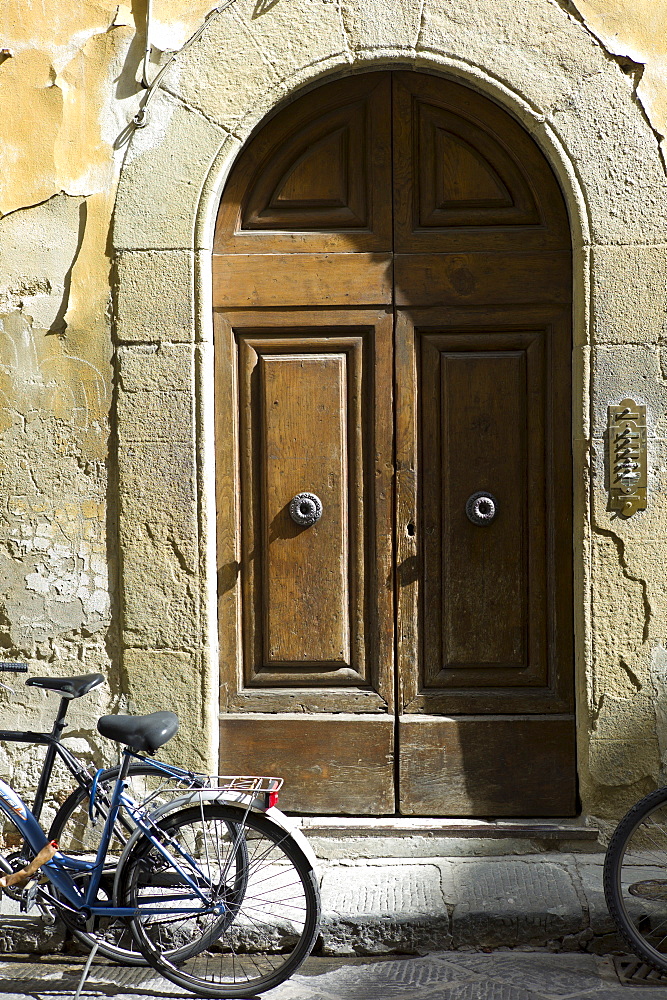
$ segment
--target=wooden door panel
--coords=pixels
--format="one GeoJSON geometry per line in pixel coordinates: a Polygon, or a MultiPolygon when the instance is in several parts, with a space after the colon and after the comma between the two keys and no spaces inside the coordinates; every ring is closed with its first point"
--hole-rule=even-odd
{"type": "Polygon", "coordinates": [[[412,715],[399,717],[401,750],[399,775],[400,811],[404,815],[512,817],[517,816],[545,817],[576,815],[575,752],[575,727],[572,715],[555,716],[533,715],[474,716],[451,718],[412,715]]]}
{"type": "Polygon", "coordinates": [[[505,110],[468,88],[421,74],[403,72],[394,74],[394,134],[393,151],[395,198],[394,228],[396,253],[502,250],[532,251],[570,247],[569,225],[563,199],[550,166],[536,144],[505,110]]]}
{"type": "MultiPolygon", "coordinates": [[[[348,478],[348,392],[356,390],[354,374],[348,372],[346,351],[313,353],[266,353],[257,345],[257,355],[264,485],[263,494],[263,576],[265,583],[262,613],[263,663],[273,668],[299,664],[352,668],[350,637],[348,568],[351,563],[348,486],[358,489],[359,468],[348,478]],[[306,490],[321,499],[323,510],[320,520],[309,526],[296,525],[290,514],[290,500],[306,490]]],[[[360,348],[359,339],[351,344],[351,354],[360,348]]]]}
{"type": "Polygon", "coordinates": [[[316,302],[325,307],[338,306],[349,307],[384,304],[392,301],[393,259],[390,253],[358,254],[337,253],[307,254],[216,254],[213,259],[213,296],[219,308],[276,308],[303,307],[303,303],[316,302]]]}
{"type": "Polygon", "coordinates": [[[217,359],[228,384],[239,386],[226,406],[237,440],[236,475],[220,476],[219,510],[235,511],[236,533],[222,532],[219,565],[237,565],[220,597],[222,660],[228,663],[228,708],[253,711],[290,711],[294,709],[387,712],[393,704],[393,608],[391,588],[391,317],[386,311],[368,310],[334,314],[298,312],[229,313],[216,320],[217,359]],[[324,504],[321,520],[309,527],[298,527],[288,515],[289,501],[299,492],[314,492],[324,504]]]}
{"type": "Polygon", "coordinates": [[[251,140],[239,164],[231,173],[217,220],[214,248],[217,253],[248,253],[340,251],[391,251],[392,239],[391,177],[391,79],[388,73],[376,73],[340,81],[319,90],[316,101],[310,93],[296,100],[251,140]]]}
{"type": "Polygon", "coordinates": [[[394,254],[395,304],[402,307],[491,306],[549,303],[565,305],[571,302],[570,252],[548,251],[540,253],[508,252],[501,255],[495,252],[439,254],[434,253],[394,254]]]}
{"type": "Polygon", "coordinates": [[[568,483],[571,469],[569,415],[555,409],[558,395],[547,375],[550,366],[569,367],[568,314],[540,306],[525,310],[418,310],[400,313],[397,322],[396,373],[397,410],[403,415],[397,426],[399,681],[403,713],[568,712],[572,695],[572,554],[569,546],[556,546],[554,538],[570,526],[568,483]],[[499,500],[496,521],[482,527],[471,524],[464,511],[468,496],[480,490],[489,490],[499,500]]]}
{"type": "Polygon", "coordinates": [[[387,815],[395,812],[394,765],[394,739],[395,723],[393,715],[375,717],[366,715],[312,715],[297,717],[237,714],[221,716],[220,745],[220,773],[237,773],[240,767],[254,774],[283,776],[287,781],[280,795],[280,808],[304,813],[334,814],[343,810],[346,814],[387,815]]]}
{"type": "Polygon", "coordinates": [[[426,687],[497,686],[546,683],[543,583],[545,578],[543,468],[544,436],[539,404],[543,394],[543,346],[540,332],[522,334],[422,335],[421,340],[421,415],[424,559],[424,683],[426,687]],[[473,525],[465,513],[469,496],[486,489],[497,501],[497,515],[491,524],[473,525]],[[530,399],[538,402],[531,412],[530,399]],[[530,432],[526,422],[530,410],[530,432]]]}

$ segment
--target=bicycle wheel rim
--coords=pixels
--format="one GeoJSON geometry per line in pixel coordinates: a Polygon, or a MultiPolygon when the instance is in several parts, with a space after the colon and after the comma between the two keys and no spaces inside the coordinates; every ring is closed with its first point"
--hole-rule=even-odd
{"type": "MultiPolygon", "coordinates": [[[[247,817],[243,831],[246,847],[247,869],[243,896],[230,897],[224,873],[233,846],[228,833],[230,827],[238,828],[245,814],[240,810],[219,805],[208,805],[183,811],[188,823],[200,818],[197,863],[201,870],[206,863],[206,876],[212,891],[206,895],[209,902],[227,904],[227,919],[204,909],[195,917],[140,915],[133,921],[133,929],[149,963],[170,981],[201,996],[216,997],[251,997],[282,982],[292,974],[312,950],[319,924],[319,894],[314,874],[302,853],[288,834],[262,816],[250,813],[247,817]],[[171,946],[174,925],[181,926],[189,922],[201,932],[201,947],[178,966],[163,948],[164,941],[171,946]]],[[[125,886],[125,905],[142,906],[137,864],[128,859],[125,886]]]]}
{"type": "Polygon", "coordinates": [[[667,791],[661,789],[652,793],[634,807],[620,823],[611,840],[605,861],[604,880],[605,894],[609,910],[620,932],[633,951],[648,964],[660,971],[667,971],[667,791]]]}

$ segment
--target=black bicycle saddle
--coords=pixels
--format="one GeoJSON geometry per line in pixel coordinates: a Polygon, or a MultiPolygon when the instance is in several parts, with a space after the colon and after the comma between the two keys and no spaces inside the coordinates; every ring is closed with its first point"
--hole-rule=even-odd
{"type": "Polygon", "coordinates": [[[80,697],[86,694],[91,690],[103,683],[105,679],[103,675],[98,673],[70,677],[30,677],[24,682],[28,686],[35,686],[60,693],[62,697],[72,699],[80,697]]]}
{"type": "Polygon", "coordinates": [[[104,736],[129,747],[136,751],[144,751],[152,753],[171,739],[179,729],[179,720],[175,713],[168,711],[160,711],[144,716],[110,715],[101,717],[97,724],[98,731],[104,736]]]}

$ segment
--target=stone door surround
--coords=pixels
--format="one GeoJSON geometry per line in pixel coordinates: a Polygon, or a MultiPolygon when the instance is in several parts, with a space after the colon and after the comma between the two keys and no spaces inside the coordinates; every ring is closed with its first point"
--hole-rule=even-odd
{"type": "MultiPolygon", "coordinates": [[[[570,213],[574,255],[575,620],[579,703],[579,751],[584,811],[595,809],[597,784],[610,782],[599,743],[589,742],[588,719],[607,671],[619,663],[594,663],[591,638],[615,629],[612,606],[593,601],[591,565],[609,543],[609,521],[601,460],[590,477],[590,455],[601,451],[608,400],[633,395],[658,414],[667,410],[657,354],[664,313],[667,184],[657,139],[633,95],[633,82],[578,21],[552,0],[533,0],[518,7],[504,0],[461,0],[455,7],[440,0],[279,0],[264,10],[252,0],[242,0],[210,21],[200,40],[175,60],[151,106],[148,126],[134,133],[123,166],[114,217],[117,459],[125,683],[136,708],[150,710],[168,693],[203,767],[215,766],[218,700],[213,443],[213,372],[210,261],[214,222],[225,179],[245,140],[262,120],[294,95],[327,79],[389,66],[444,75],[491,97],[516,117],[541,147],[558,176],[570,213]]],[[[615,535],[643,544],[658,535],[650,505],[644,519],[612,524],[615,535]]],[[[613,586],[625,576],[621,564],[602,566],[613,586]]],[[[217,531],[224,531],[229,512],[217,511],[217,531]]],[[[632,589],[630,598],[641,612],[642,594],[632,589]]],[[[641,551],[632,576],[642,576],[641,551]]]]}

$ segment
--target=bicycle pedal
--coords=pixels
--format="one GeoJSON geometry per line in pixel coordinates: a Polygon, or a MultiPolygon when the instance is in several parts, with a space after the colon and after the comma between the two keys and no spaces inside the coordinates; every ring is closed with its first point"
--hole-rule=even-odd
{"type": "Polygon", "coordinates": [[[37,878],[29,880],[23,887],[20,902],[20,911],[27,913],[37,904],[37,894],[38,888],[42,879],[37,878]]]}

